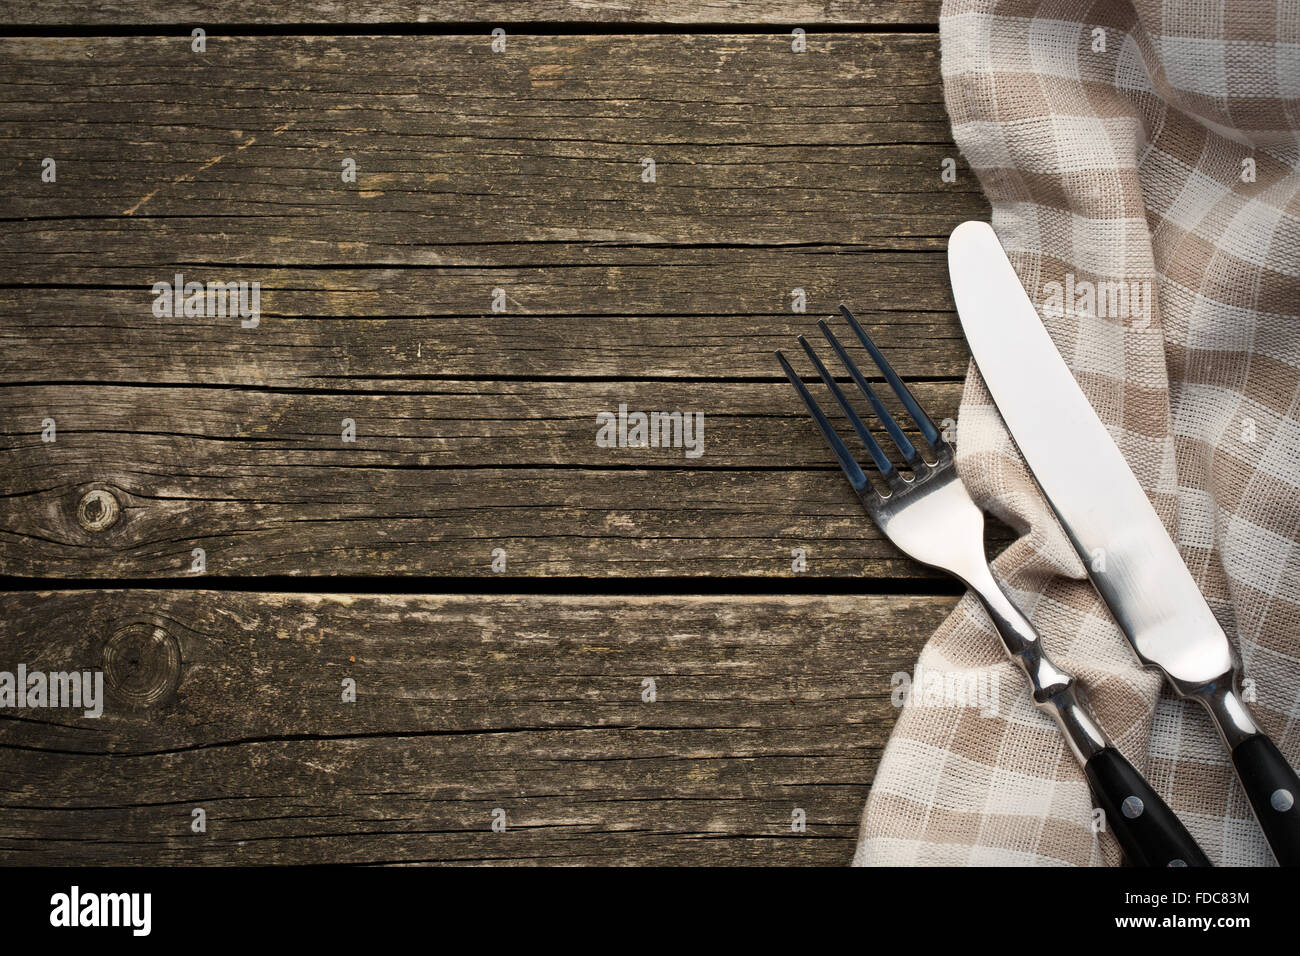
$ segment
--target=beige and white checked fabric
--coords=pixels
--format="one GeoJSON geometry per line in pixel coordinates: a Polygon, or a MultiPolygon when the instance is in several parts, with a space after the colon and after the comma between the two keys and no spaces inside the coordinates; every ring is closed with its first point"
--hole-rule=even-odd
{"type": "MultiPolygon", "coordinates": [[[[1056,343],[1156,506],[1208,600],[1242,655],[1258,718],[1294,766],[1300,764],[1300,240],[1300,3],[1257,0],[1109,3],[949,0],[941,17],[942,70],[954,137],[992,202],[994,227],[1056,343]],[[1108,291],[1089,300],[1087,283],[1121,283],[1108,291]]],[[[1086,784],[1050,720],[1034,710],[979,605],[968,594],[924,649],[918,666],[925,671],[989,676],[999,691],[995,710],[912,701],[904,707],[873,784],[853,862],[868,865],[1094,865],[1118,863],[1119,851],[1110,835],[1094,836],[1086,784]]],[[[1225,866],[1274,862],[1211,724],[1199,709],[1170,697],[1156,674],[1139,669],[1014,450],[976,370],[970,370],[958,419],[958,468],[975,498],[1022,535],[994,564],[1054,656],[1084,682],[1099,718],[1121,749],[1167,799],[1214,862],[1225,866]]]]}

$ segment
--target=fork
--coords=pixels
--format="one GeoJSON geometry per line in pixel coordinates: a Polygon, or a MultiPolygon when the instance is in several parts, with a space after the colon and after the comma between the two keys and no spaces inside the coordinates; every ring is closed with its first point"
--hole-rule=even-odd
{"type": "Polygon", "coordinates": [[[775,354],[869,515],[897,548],[917,560],[951,574],[973,591],[987,612],[1008,654],[1028,678],[1034,704],[1053,718],[1083,770],[1095,800],[1131,866],[1210,866],[1209,861],[1186,829],[1153,788],[1111,742],[1087,707],[1076,680],[1050,660],[1035,629],[998,584],[987,561],[983,540],[984,515],[970,497],[958,475],[953,450],[847,307],[840,305],[842,315],[921,434],[934,460],[926,460],[908,437],[824,319],[817,326],[903,458],[907,475],[891,460],[852,407],[843,391],[802,334],[796,338],[868,453],[886,492],[878,491],[781,351],[775,354]]]}

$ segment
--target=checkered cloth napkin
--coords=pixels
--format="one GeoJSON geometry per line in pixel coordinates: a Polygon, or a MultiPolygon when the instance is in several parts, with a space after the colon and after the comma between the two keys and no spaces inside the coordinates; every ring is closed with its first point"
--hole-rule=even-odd
{"type": "MultiPolygon", "coordinates": [[[[949,0],[941,17],[942,70],[954,137],[992,202],[994,227],[1054,340],[1163,519],[1214,611],[1239,650],[1257,717],[1295,767],[1300,765],[1300,238],[1300,3],[1290,2],[1009,2],[949,0]]],[[[1052,722],[1035,710],[982,609],[968,593],[924,649],[917,668],[999,691],[965,707],[941,693],[911,695],[885,752],[863,819],[855,864],[1101,865],[1118,863],[1120,851],[1109,833],[1094,834],[1087,784],[1052,722]]],[[[1140,670],[1015,451],[977,371],[971,367],[958,418],[958,468],[974,498],[1021,535],[994,565],[1056,659],[1082,680],[1103,727],[1167,800],[1217,865],[1262,865],[1274,862],[1215,731],[1201,709],[1171,697],[1157,673],[1140,670]]]]}

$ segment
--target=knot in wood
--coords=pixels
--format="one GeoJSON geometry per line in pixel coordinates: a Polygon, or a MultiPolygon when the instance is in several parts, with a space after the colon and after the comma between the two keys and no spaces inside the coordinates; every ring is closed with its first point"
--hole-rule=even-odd
{"type": "Polygon", "coordinates": [[[105,530],[115,524],[120,512],[120,505],[111,492],[99,488],[88,492],[82,497],[77,507],[76,518],[81,527],[88,532],[97,532],[105,530]]]}
{"type": "Polygon", "coordinates": [[[156,705],[172,696],[179,684],[181,673],[181,652],[177,640],[160,626],[136,622],[120,629],[110,639],[104,648],[104,671],[107,690],[116,698],[131,709],[145,709],[156,705]]]}

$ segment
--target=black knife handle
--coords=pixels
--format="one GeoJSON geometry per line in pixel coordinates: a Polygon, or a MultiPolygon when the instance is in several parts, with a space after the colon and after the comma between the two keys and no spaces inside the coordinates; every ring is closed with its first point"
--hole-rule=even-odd
{"type": "Polygon", "coordinates": [[[1232,751],[1233,764],[1271,848],[1281,866],[1300,866],[1300,782],[1296,773],[1269,737],[1261,733],[1239,743],[1232,751]]]}
{"type": "Polygon", "coordinates": [[[1138,771],[1113,747],[1106,747],[1087,759],[1084,770],[1096,801],[1104,812],[1107,825],[1118,841],[1129,865],[1148,867],[1185,866],[1208,867],[1211,863],[1178,818],[1138,771]]]}

